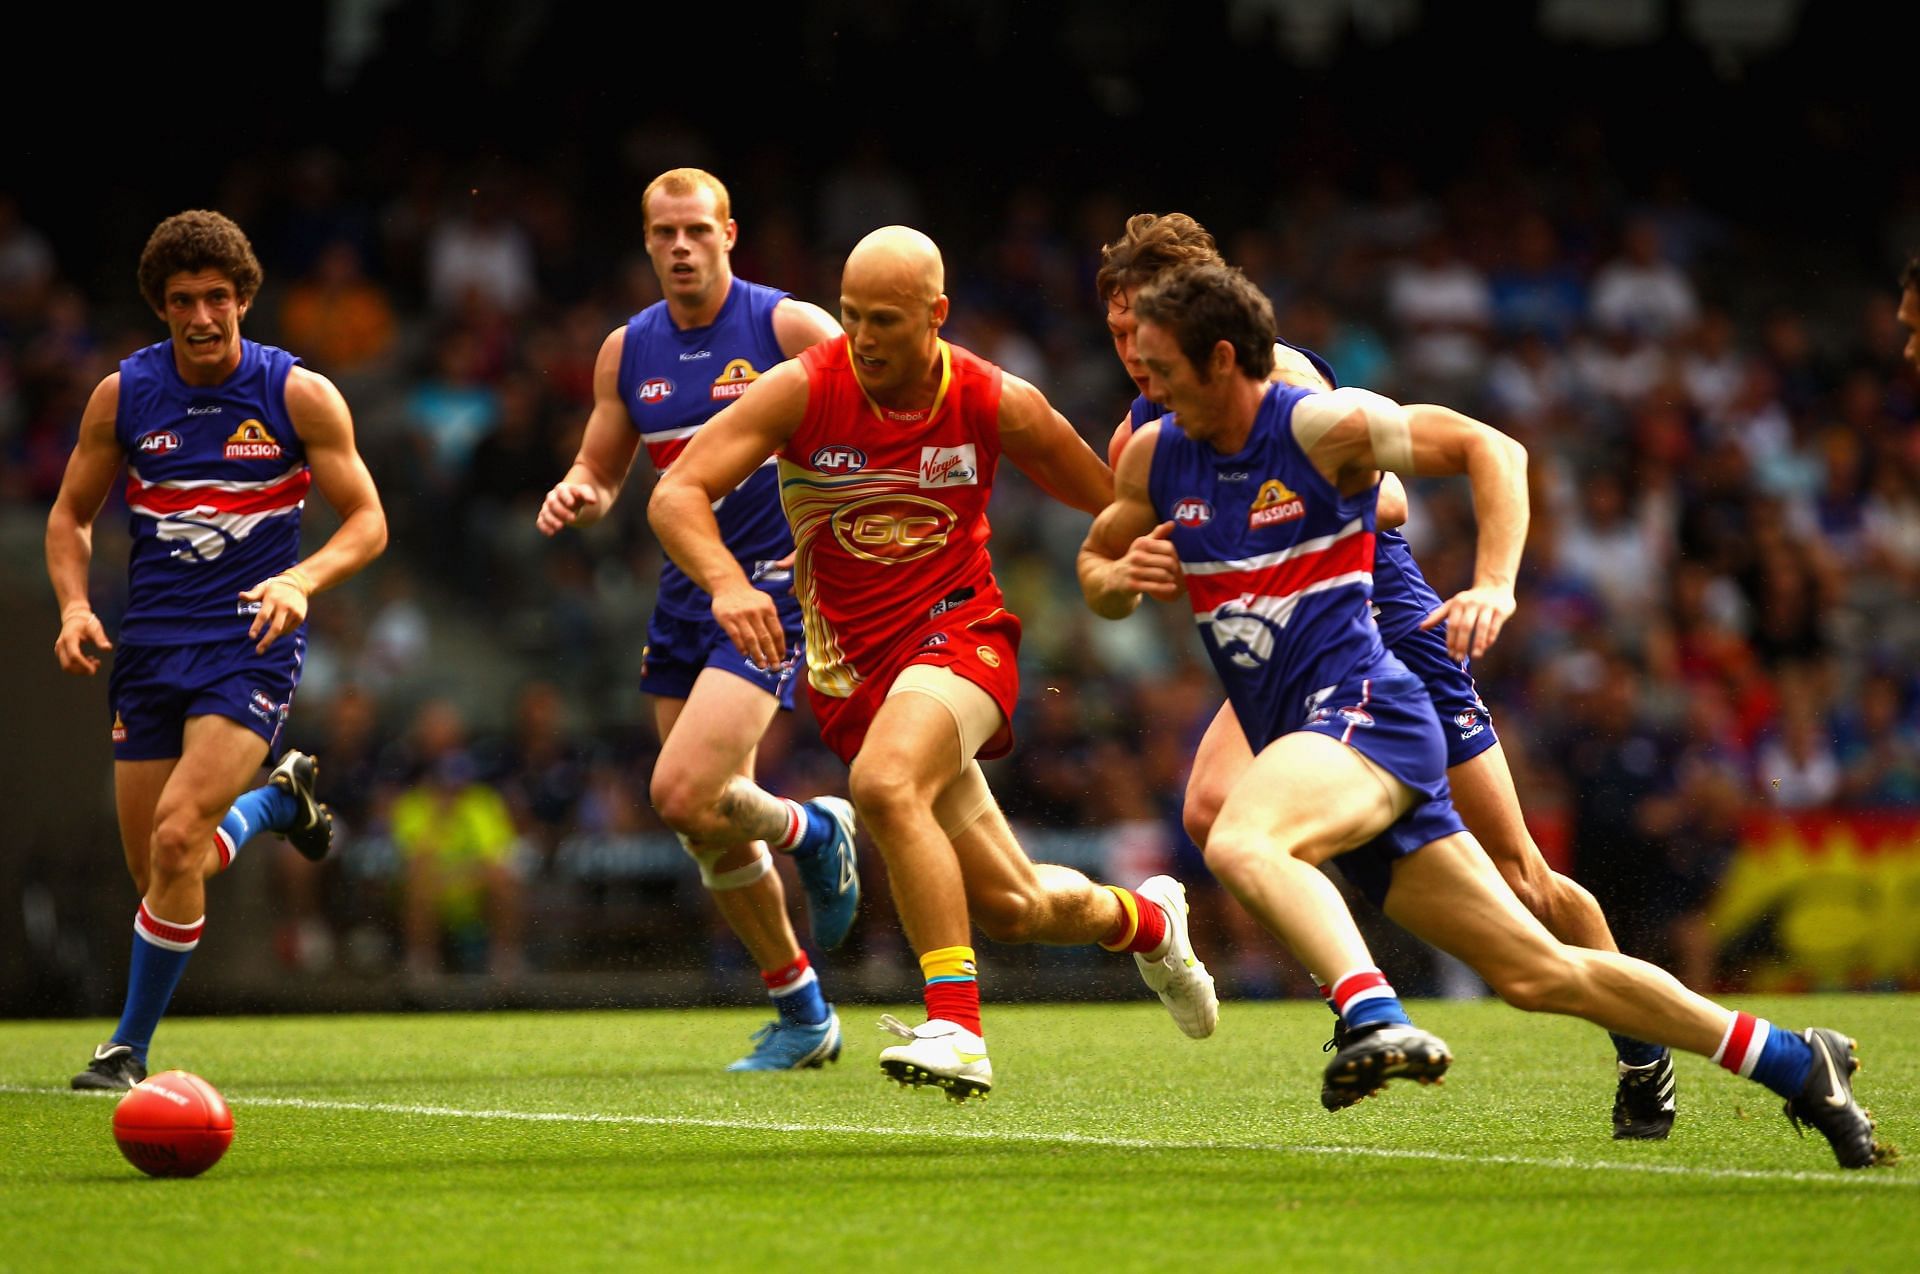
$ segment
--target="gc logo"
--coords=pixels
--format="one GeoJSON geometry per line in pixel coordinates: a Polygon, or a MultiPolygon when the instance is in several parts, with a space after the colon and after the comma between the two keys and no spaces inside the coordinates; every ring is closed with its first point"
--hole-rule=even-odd
{"type": "Polygon", "coordinates": [[[955,521],[954,513],[944,505],[925,497],[906,495],[880,495],[857,500],[834,513],[832,527],[836,540],[849,552],[865,560],[887,563],[907,562],[926,557],[945,545],[955,521]]]}

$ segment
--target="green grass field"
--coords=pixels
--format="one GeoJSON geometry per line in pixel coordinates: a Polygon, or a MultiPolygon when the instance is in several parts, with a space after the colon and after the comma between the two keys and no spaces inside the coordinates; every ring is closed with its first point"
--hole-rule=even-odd
{"type": "MultiPolygon", "coordinates": [[[[1445,1087],[1399,1086],[1338,1116],[1320,1110],[1316,1092],[1329,1016],[1317,1004],[1228,1004],[1214,1039],[1185,1041],[1155,1005],[989,1008],[997,1091],[965,1106],[887,1083],[876,1069],[878,1009],[842,1007],[849,1042],[838,1065],[811,1074],[723,1075],[764,1014],[739,1011],[172,1020],[163,1027],[154,1061],[204,1075],[230,1098],[238,1125],[232,1152],[202,1179],[148,1180],[121,1159],[110,1133],[111,1098],[67,1093],[64,1082],[107,1026],[72,1022],[0,1024],[0,1269],[607,1268],[927,1271],[1342,1268],[1355,1259],[1391,1257],[1397,1270],[1913,1269],[1920,1265],[1920,1163],[1845,1174],[1820,1138],[1797,1139],[1770,1094],[1692,1057],[1680,1059],[1681,1124],[1664,1145],[1610,1141],[1611,1057],[1604,1034],[1575,1021],[1524,1016],[1493,1003],[1417,1005],[1416,1017],[1448,1039],[1459,1059],[1445,1087]]],[[[1883,1141],[1920,1146],[1920,1002],[1893,996],[1754,999],[1741,1005],[1790,1025],[1829,1024],[1861,1039],[1863,1100],[1878,1113],[1883,1141]]]]}

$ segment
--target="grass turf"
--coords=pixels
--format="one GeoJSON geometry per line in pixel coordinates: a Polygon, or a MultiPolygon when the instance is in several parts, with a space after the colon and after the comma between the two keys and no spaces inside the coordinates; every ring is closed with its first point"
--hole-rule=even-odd
{"type": "MultiPolygon", "coordinates": [[[[170,1020],[153,1060],[206,1076],[231,1099],[238,1131],[227,1159],[197,1181],[148,1180],[121,1159],[110,1134],[111,1100],[64,1092],[65,1080],[107,1028],[102,1023],[0,1023],[0,1270],[536,1267],[542,1268],[860,1269],[886,1262],[924,1271],[1260,1269],[1390,1256],[1398,1268],[1604,1270],[1913,1268],[1920,1263],[1920,1164],[1843,1174],[1820,1137],[1796,1138],[1771,1094],[1692,1057],[1679,1059],[1681,1120],[1668,1143],[1615,1143],[1608,1137],[1613,1065],[1605,1035],[1577,1021],[1524,1016],[1493,1003],[1416,1005],[1416,1018],[1448,1039],[1459,1059],[1445,1087],[1396,1086],[1351,1110],[1329,1116],[1316,1101],[1329,1015],[1317,1005],[1231,1003],[1213,1040],[1185,1041],[1154,1005],[989,1008],[997,1087],[989,1101],[956,1106],[927,1090],[906,1093],[879,1076],[877,1009],[843,1008],[848,1043],[838,1066],[803,1074],[722,1075],[764,1014],[736,1011],[170,1020]]],[[[1860,1038],[1865,1064],[1859,1090],[1891,1143],[1920,1141],[1920,1002],[1892,996],[1753,999],[1741,1005],[1788,1025],[1828,1024],[1860,1038]]]]}

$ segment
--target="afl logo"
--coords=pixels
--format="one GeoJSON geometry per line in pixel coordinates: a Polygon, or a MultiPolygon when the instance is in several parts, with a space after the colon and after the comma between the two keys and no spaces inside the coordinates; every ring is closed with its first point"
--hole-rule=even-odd
{"type": "Polygon", "coordinates": [[[1189,529],[1197,528],[1205,525],[1212,520],[1213,510],[1209,502],[1196,498],[1183,498],[1176,503],[1173,512],[1173,520],[1177,525],[1189,529]]]}
{"type": "Polygon", "coordinates": [[[1477,715],[1473,710],[1459,712],[1454,718],[1455,724],[1463,730],[1471,729],[1476,723],[1477,715]]]}
{"type": "Polygon", "coordinates": [[[137,450],[143,455],[158,455],[170,453],[181,447],[183,440],[173,431],[160,431],[146,434],[136,444],[137,450]]]}
{"type": "Polygon", "coordinates": [[[946,545],[957,519],[949,508],[929,498],[906,495],[880,495],[858,500],[834,512],[831,524],[836,541],[852,555],[868,561],[887,563],[909,562],[927,557],[946,545]]]}
{"type": "Polygon", "coordinates": [[[815,450],[810,459],[810,464],[818,472],[831,476],[836,476],[856,473],[865,467],[867,459],[862,451],[854,447],[841,445],[828,445],[815,450]]]}
{"type": "Polygon", "coordinates": [[[637,399],[641,404],[657,403],[665,400],[672,395],[674,388],[672,381],[656,377],[644,381],[638,388],[636,394],[637,399]]]}
{"type": "Polygon", "coordinates": [[[1375,724],[1375,718],[1363,708],[1357,705],[1340,708],[1336,715],[1353,726],[1370,727],[1375,724]]]}

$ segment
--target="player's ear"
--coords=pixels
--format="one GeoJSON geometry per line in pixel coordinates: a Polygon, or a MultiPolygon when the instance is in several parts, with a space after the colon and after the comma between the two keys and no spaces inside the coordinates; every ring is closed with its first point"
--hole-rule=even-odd
{"type": "Polygon", "coordinates": [[[1217,341],[1210,354],[1208,362],[1208,380],[1227,375],[1234,370],[1237,360],[1236,352],[1231,342],[1223,339],[1217,341]]]}
{"type": "Polygon", "coordinates": [[[940,328],[944,323],[949,311],[949,299],[945,294],[941,294],[934,302],[931,309],[931,322],[934,329],[940,328]]]}
{"type": "Polygon", "coordinates": [[[738,227],[735,219],[729,218],[726,223],[723,250],[730,252],[737,242],[738,227]]]}

